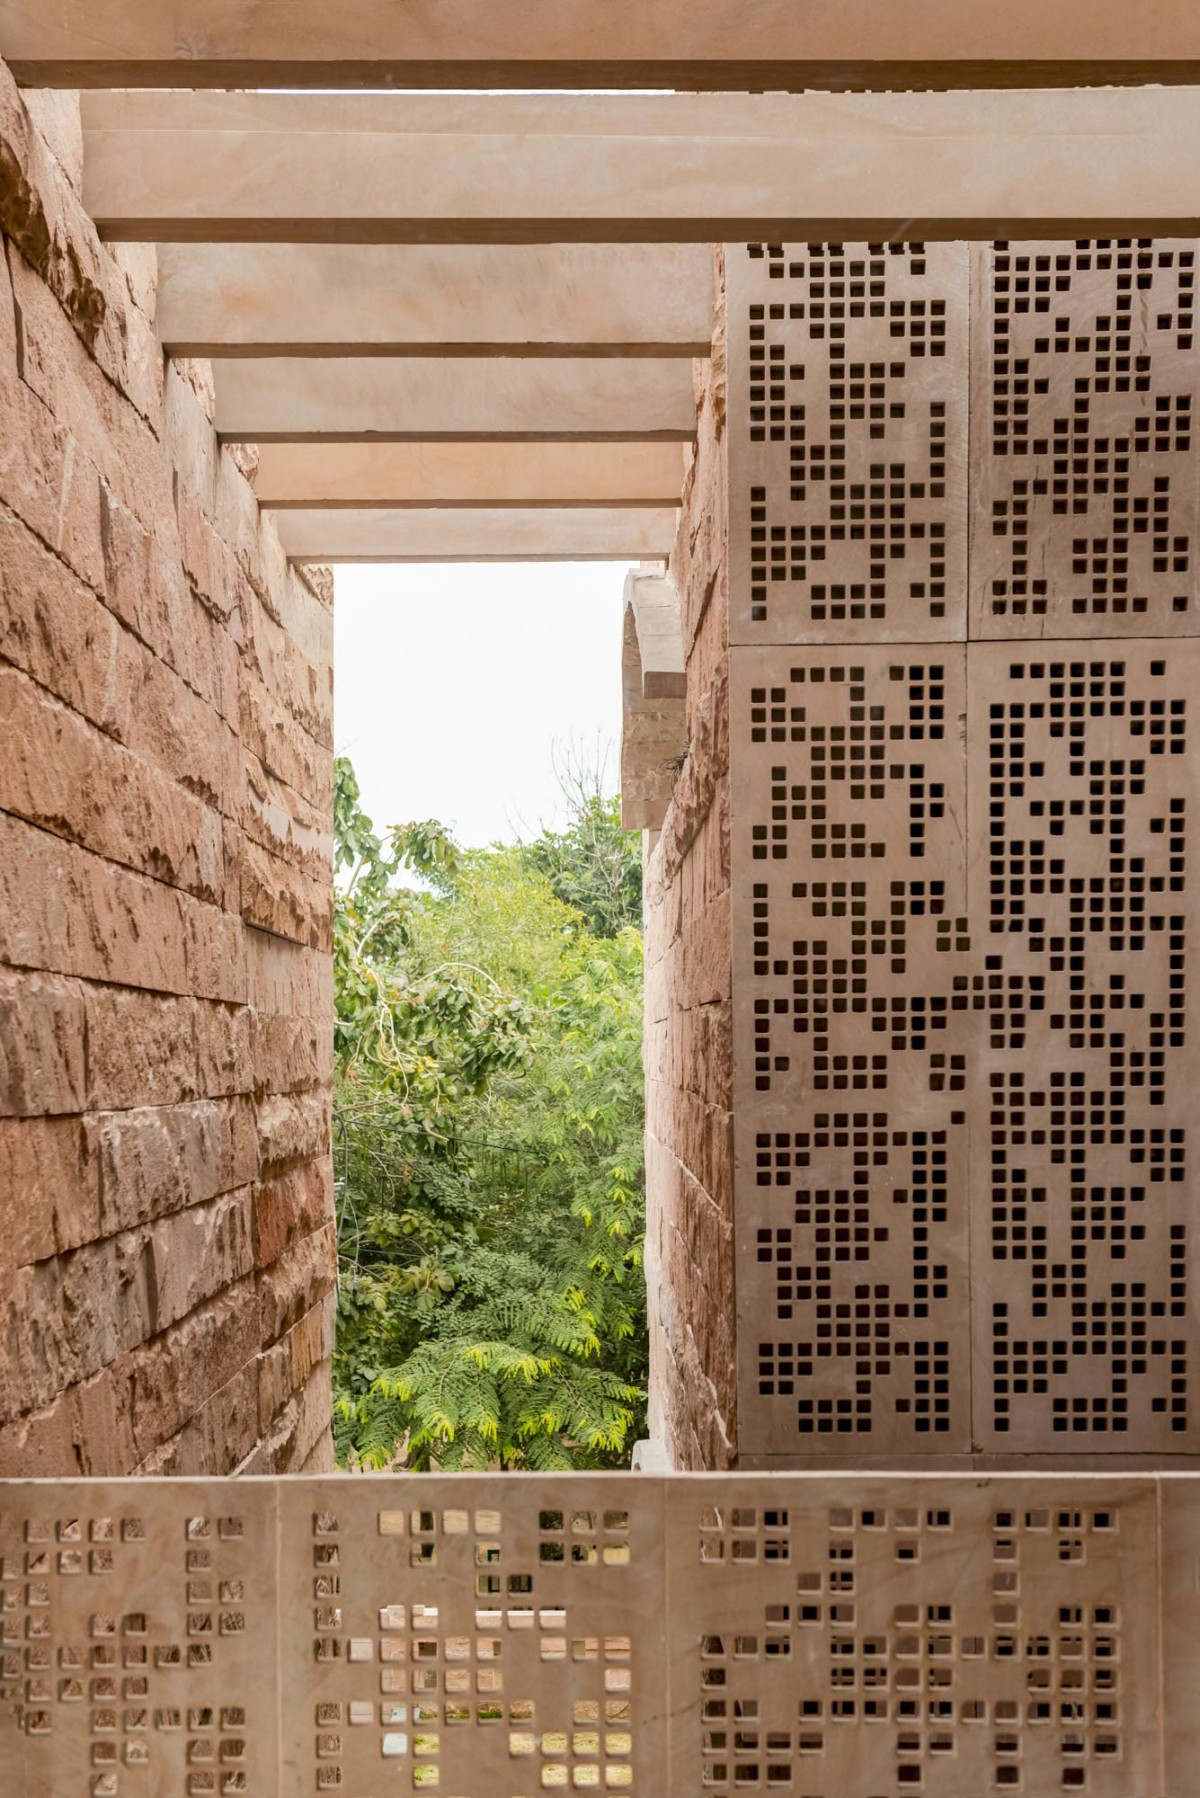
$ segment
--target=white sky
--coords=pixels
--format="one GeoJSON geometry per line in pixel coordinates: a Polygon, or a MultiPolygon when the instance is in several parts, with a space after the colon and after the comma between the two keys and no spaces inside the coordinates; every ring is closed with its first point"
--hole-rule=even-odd
{"type": "Polygon", "coordinates": [[[619,788],[621,598],[628,565],[613,563],[340,566],[335,573],[335,742],[355,763],[366,811],[378,829],[416,819],[437,818],[469,847],[530,834],[541,825],[562,822],[552,757],[574,743],[592,755],[598,743],[608,750],[607,790],[619,788]]]}

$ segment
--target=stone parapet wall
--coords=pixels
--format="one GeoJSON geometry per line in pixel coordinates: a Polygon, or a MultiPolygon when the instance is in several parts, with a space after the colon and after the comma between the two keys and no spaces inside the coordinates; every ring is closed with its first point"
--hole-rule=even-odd
{"type": "Polygon", "coordinates": [[[71,97],[21,96],[0,65],[0,857],[0,1472],[30,1474],[217,1473],[327,1467],[334,1247],[329,1149],[332,705],[330,592],[290,570],[238,461],[217,444],[207,368],[166,362],[155,334],[153,251],[101,245],[78,199],[79,135],[71,97]]]}
{"type": "Polygon", "coordinates": [[[529,1474],[501,1480],[485,1473],[320,1480],[17,1482],[0,1484],[0,1552],[8,1574],[0,1653],[0,1791],[8,1798],[58,1798],[61,1793],[249,1793],[261,1798],[341,1792],[705,1794],[707,1798],[786,1792],[797,1798],[1063,1798],[1192,1798],[1200,1778],[1200,1739],[1194,1696],[1200,1652],[1200,1512],[1196,1476],[756,1474],[529,1474]],[[120,1652],[122,1705],[107,1699],[120,1652]]]}
{"type": "Polygon", "coordinates": [[[729,1466],[736,1436],[736,1366],[733,1321],[732,1150],[732,1070],[728,713],[728,602],[726,540],[724,316],[719,308],[712,363],[701,364],[698,452],[688,479],[672,570],[680,595],[686,671],[688,748],[663,825],[648,853],[645,876],[648,1271],[651,1342],[651,1436],[665,1445],[673,1464],[686,1470],[729,1466]]]}

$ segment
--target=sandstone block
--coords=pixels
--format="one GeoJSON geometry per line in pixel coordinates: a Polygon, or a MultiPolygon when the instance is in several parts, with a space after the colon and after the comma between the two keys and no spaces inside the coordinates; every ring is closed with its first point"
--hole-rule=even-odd
{"type": "Polygon", "coordinates": [[[78,96],[68,92],[18,92],[7,67],[0,67],[0,226],[55,300],[73,332],[116,388],[128,395],[148,418],[161,406],[162,356],[151,327],[152,287],[148,286],[145,249],[110,252],[100,245],[93,222],[81,204],[78,179],[81,150],[78,96]],[[31,110],[39,115],[37,124],[31,124],[31,110]]]}
{"type": "Polygon", "coordinates": [[[124,286],[130,302],[142,312],[151,324],[155,322],[157,306],[158,266],[157,246],[151,243],[122,243],[107,244],[107,253],[124,279],[124,286]]]}
{"type": "Polygon", "coordinates": [[[179,563],[103,481],[100,493],[105,599],[115,614],[205,702],[213,707],[227,722],[236,721],[238,708],[238,656],[236,643],[224,626],[218,624],[196,599],[179,563]]]}
{"type": "Polygon", "coordinates": [[[54,419],[39,397],[6,369],[0,370],[0,500],[89,586],[101,593],[104,587],[104,566],[100,530],[100,488],[98,472],[69,430],[54,419]]]}
{"type": "Polygon", "coordinates": [[[17,327],[15,303],[6,256],[0,264],[0,367],[8,371],[17,369],[17,327]]]}
{"type": "Polygon", "coordinates": [[[246,955],[244,933],[240,918],[234,914],[186,897],[182,905],[182,914],[187,988],[198,997],[230,1003],[244,1003],[246,998],[246,955]]]}
{"type": "Polygon", "coordinates": [[[212,1097],[250,1092],[253,1082],[252,1043],[252,1017],[246,1007],[197,1000],[194,1009],[194,1022],[197,1064],[197,1085],[199,1093],[212,1097]]]}
{"type": "Polygon", "coordinates": [[[244,753],[245,788],[241,819],[247,836],[265,850],[300,868],[307,876],[327,886],[332,877],[333,844],[327,815],[290,788],[270,776],[252,753],[244,753]]]}
{"type": "Polygon", "coordinates": [[[243,671],[240,689],[240,733],[244,747],[258,759],[265,771],[298,793],[325,816],[331,815],[332,759],[327,750],[313,740],[250,670],[243,671]]]}
{"type": "Polygon", "coordinates": [[[210,702],[191,690],[181,676],[157,656],[143,655],[129,674],[129,724],[122,736],[132,750],[165,773],[202,804],[215,808],[228,819],[238,815],[241,795],[241,753],[234,731],[210,702]]]}
{"type": "Polygon", "coordinates": [[[0,1425],[0,1478],[7,1479],[70,1477],[90,1473],[92,1468],[83,1466],[81,1448],[74,1426],[73,1404],[69,1394],[61,1394],[48,1406],[0,1425]]]}
{"type": "MultiPolygon", "coordinates": [[[[173,530],[170,474],[150,421],[161,416],[162,359],[148,321],[133,308],[125,308],[125,343],[110,360],[121,365],[116,380],[110,370],[102,371],[59,304],[51,296],[33,268],[14,257],[12,267],[22,349],[21,377],[59,422],[68,424],[82,451],[121,499],[152,528],[173,530]],[[141,337],[143,342],[131,357],[127,344],[141,337]]],[[[104,282],[115,288],[121,279],[102,251],[104,282]]]]}
{"type": "Polygon", "coordinates": [[[284,1094],[327,1083],[332,1079],[332,1025],[302,1016],[278,1015],[254,1011],[250,1015],[251,1044],[250,1061],[255,1091],[260,1095],[269,1092],[284,1094]]]}
{"type": "Polygon", "coordinates": [[[104,1232],[114,1234],[246,1185],[257,1174],[257,1150],[251,1105],[245,1101],[204,1099],[181,1104],[141,1108],[101,1114],[94,1120],[102,1167],[102,1215],[104,1232]]]}
{"type": "Polygon", "coordinates": [[[88,1108],[103,1111],[141,1106],[169,1106],[196,1096],[196,1043],[193,1024],[193,1001],[136,991],[133,987],[85,987],[88,1058],[88,1108]]]}
{"type": "Polygon", "coordinates": [[[331,1100],[328,1092],[322,1089],[310,1092],[287,1094],[268,1094],[257,1103],[257,1116],[261,1177],[265,1179],[281,1173],[298,1163],[325,1156],[329,1152],[331,1133],[331,1100]]]}
{"type": "MultiPolygon", "coordinates": [[[[0,70],[0,228],[19,252],[35,266],[87,344],[94,348],[103,331],[108,348],[104,260],[95,233],[71,187],[69,170],[57,163],[24,103],[6,64],[0,70]]],[[[71,131],[67,114],[69,99],[47,99],[41,113],[68,166],[72,159],[71,131]]]]}
{"type": "Polygon", "coordinates": [[[241,905],[243,918],[257,928],[291,939],[318,951],[329,952],[332,947],[332,894],[330,886],[312,879],[280,857],[271,854],[255,842],[247,840],[244,845],[241,869],[241,905]]]}
{"type": "Polygon", "coordinates": [[[188,992],[189,982],[185,968],[182,905],[195,906],[172,888],[120,867],[19,820],[0,814],[0,961],[166,992],[188,992]]]}
{"type": "Polygon", "coordinates": [[[119,1477],[132,1471],[135,1457],[127,1419],[122,1415],[117,1391],[108,1368],[61,1393],[50,1405],[0,1426],[0,1478],[57,1477],[119,1477]]]}
{"type": "MultiPolygon", "coordinates": [[[[162,413],[163,356],[149,319],[139,309],[126,303],[127,288],[123,275],[107,252],[95,241],[96,273],[103,289],[104,320],[96,339],[90,345],[81,337],[71,317],[39,273],[23,256],[12,256],[11,265],[21,336],[22,376],[60,418],[67,418],[60,383],[63,371],[99,365],[107,379],[106,384],[147,422],[154,424],[162,413]]],[[[79,221],[87,220],[75,201],[79,221]]]]}
{"type": "Polygon", "coordinates": [[[296,1241],[311,1234],[330,1221],[333,1213],[333,1178],[331,1156],[305,1162],[282,1176],[255,1185],[253,1202],[255,1266],[262,1269],[277,1259],[296,1241]]]}
{"type": "Polygon", "coordinates": [[[332,1474],[336,1472],[335,1451],[331,1424],[327,1424],[302,1464],[291,1471],[311,1476],[332,1474]]]}
{"type": "Polygon", "coordinates": [[[0,1118],[0,1269],[21,1267],[77,1247],[101,1235],[100,1157],[95,1120],[81,1116],[0,1118]]]}
{"type": "Polygon", "coordinates": [[[331,629],[329,615],[306,589],[298,584],[284,583],[283,592],[293,602],[286,605],[285,615],[303,625],[306,613],[314,615],[320,627],[309,632],[314,639],[311,656],[304,653],[296,637],[269,608],[270,600],[252,592],[243,609],[246,664],[311,737],[324,748],[332,750],[333,698],[331,629]],[[307,607],[297,602],[300,594],[307,598],[307,607]]]}
{"type": "Polygon", "coordinates": [[[330,1293],[319,1305],[309,1312],[277,1342],[264,1351],[259,1360],[259,1430],[264,1437],[281,1413],[332,1353],[334,1337],[335,1295],[330,1293]]]}
{"type": "Polygon", "coordinates": [[[324,1018],[332,1016],[332,988],[330,982],[330,964],[299,945],[252,928],[246,928],[245,935],[249,1002],[259,1018],[266,1016],[324,1018]]]}
{"type": "Polygon", "coordinates": [[[227,625],[241,605],[242,585],[240,573],[234,555],[221,539],[189,489],[180,483],[176,496],[181,559],[185,571],[197,595],[220,623],[227,625]]]}
{"type": "Polygon", "coordinates": [[[145,1253],[151,1326],[147,1336],[180,1319],[202,1302],[241,1278],[253,1265],[251,1190],[247,1187],[159,1220],[147,1229],[145,1253]]]}
{"type": "Polygon", "coordinates": [[[253,1363],[244,1368],[200,1406],[173,1439],[152,1451],[134,1470],[140,1477],[194,1477],[235,1471],[253,1449],[257,1438],[257,1393],[256,1370],[253,1363]]]}
{"type": "Polygon", "coordinates": [[[0,1115],[29,1115],[75,1112],[84,1108],[86,1088],[83,998],[78,983],[30,972],[14,973],[0,970],[0,1115]]]}
{"type": "Polygon", "coordinates": [[[130,659],[141,648],[94,595],[7,507],[0,507],[0,658],[20,668],[66,704],[112,735],[124,738],[127,714],[126,693],[131,682],[130,659]]]}
{"type": "Polygon", "coordinates": [[[264,1347],[273,1343],[312,1309],[333,1289],[336,1277],[336,1236],[331,1223],[309,1236],[301,1239],[258,1276],[261,1340],[264,1347]]]}
{"type": "Polygon", "coordinates": [[[0,807],[111,859],[206,898],[221,900],[224,884],[224,862],[219,816],[48,695],[17,670],[0,668],[0,728],[20,751],[0,760],[0,807]]]}
{"type": "Polygon", "coordinates": [[[214,510],[217,472],[221,457],[211,420],[191,378],[191,370],[187,362],[173,359],[167,363],[164,389],[163,444],[179,485],[186,488],[211,518],[214,510]]]}
{"type": "MultiPolygon", "coordinates": [[[[257,1317],[252,1280],[242,1280],[113,1366],[112,1377],[133,1443],[133,1462],[140,1462],[180,1432],[188,1422],[221,1389],[257,1359],[257,1317]]],[[[220,1474],[229,1471],[234,1462],[228,1460],[203,1470],[220,1474]]]]}
{"type": "Polygon", "coordinates": [[[327,1437],[330,1428],[329,1375],[327,1364],[323,1365],[290,1402],[271,1429],[238,1471],[242,1474],[290,1473],[298,1471],[327,1437]]]}
{"type": "Polygon", "coordinates": [[[152,1332],[153,1303],[147,1280],[147,1244],[144,1232],[131,1232],[101,1243],[88,1244],[73,1253],[17,1270],[5,1297],[2,1318],[4,1353],[0,1363],[0,1416],[6,1421],[27,1410],[47,1407],[59,1392],[96,1372],[152,1332]]]}

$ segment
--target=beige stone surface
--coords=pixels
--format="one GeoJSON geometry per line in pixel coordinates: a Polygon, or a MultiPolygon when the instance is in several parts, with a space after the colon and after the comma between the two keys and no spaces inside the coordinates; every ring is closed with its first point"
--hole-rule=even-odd
{"type": "Polygon", "coordinates": [[[85,202],[107,238],[155,241],[405,242],[846,241],[1200,234],[1200,206],[1192,173],[1200,142],[1195,88],[1169,90],[858,94],[479,97],[125,93],[85,96],[85,202]]]}
{"type": "Polygon", "coordinates": [[[707,245],[479,245],[163,244],[158,255],[158,329],[172,353],[208,356],[259,354],[610,354],[622,357],[706,354],[712,331],[713,289],[711,256],[707,245]]]}
{"type": "Polygon", "coordinates": [[[974,1016],[965,1101],[971,1138],[976,1441],[981,1448],[1019,1452],[1196,1452],[1192,1393],[1198,1321],[1190,1274],[1197,1257],[1196,1212],[1185,1162],[1196,1081],[1185,955],[1197,928],[1185,865],[1184,819],[1200,775],[1200,747],[1190,714],[1200,663],[1196,641],[1114,639],[1108,641],[971,644],[968,654],[968,807],[970,847],[969,900],[975,980],[987,984],[986,1008],[974,1016]]]}
{"type": "Polygon", "coordinates": [[[730,245],[727,266],[731,406],[729,433],[731,640],[736,643],[947,641],[966,636],[969,247],[963,244],[730,245]]]}
{"type": "Polygon", "coordinates": [[[1171,636],[1197,634],[1195,579],[1200,502],[1197,477],[1194,325],[1197,242],[1139,237],[1136,241],[1047,245],[1027,242],[973,248],[971,635],[979,638],[1171,636]]]}
{"type": "MultiPolygon", "coordinates": [[[[217,1481],[188,1478],[184,1449],[177,1479],[13,1481],[0,1486],[0,1543],[6,1592],[0,1782],[5,1798],[55,1798],[84,1778],[172,1793],[210,1768],[258,1793],[431,1787],[518,1795],[544,1789],[730,1793],[758,1786],[945,1798],[1011,1786],[1033,1798],[1079,1789],[1107,1798],[1182,1798],[1196,1783],[1197,1753],[1189,1692],[1197,1626],[1195,1480],[1147,1476],[655,1475],[447,1476],[217,1481]]],[[[255,1397],[235,1375],[198,1415],[232,1430],[255,1397]]],[[[298,1405],[258,1451],[263,1461],[304,1436],[298,1405]]]]}
{"type": "Polygon", "coordinates": [[[625,829],[660,829],[679,767],[687,752],[685,709],[686,679],[682,642],[679,595],[671,579],[635,570],[626,578],[622,641],[621,819],[625,829]]]}
{"type": "Polygon", "coordinates": [[[601,357],[521,361],[513,358],[305,358],[275,357],[216,362],[217,429],[224,438],[254,441],[375,438],[386,440],[474,439],[595,439],[689,441],[695,429],[691,364],[677,359],[646,359],[631,366],[620,359],[601,357]]]}
{"type": "Polygon", "coordinates": [[[652,1271],[652,1428],[681,1466],[737,1455],[743,1467],[813,1463],[1081,1468],[1194,1465],[1194,1216],[1190,1201],[1187,816],[1193,787],[1191,566],[1197,460],[1190,427],[1192,242],[1080,242],[974,250],[968,374],[963,250],[890,249],[903,273],[872,271],[869,245],[732,246],[729,398],[718,344],[712,390],[728,408],[728,533],[718,477],[699,516],[686,501],[672,571],[686,598],[701,567],[705,611],[720,603],[727,534],[734,638],[727,700],[712,635],[700,630],[687,653],[690,752],[647,864],[648,1261],[652,1271]],[[888,612],[895,571],[920,552],[907,485],[942,478],[905,444],[915,408],[946,405],[945,616],[805,617],[815,567],[796,574],[798,540],[847,582],[881,481],[888,612]],[[720,946],[721,899],[689,864],[699,795],[717,792],[731,755],[733,1033],[714,1028],[731,989],[720,946]],[[723,1404],[714,1320],[734,1305],[740,1396],[723,1404]],[[939,318],[956,378],[939,395],[927,353],[939,318]],[[736,1194],[721,1179],[731,1110],[737,1118],[736,1194]],[[794,479],[838,449],[839,482],[794,479]],[[783,580],[755,579],[780,544],[783,580]],[[961,460],[971,413],[971,508],[961,460]],[[1028,575],[1044,584],[1019,593],[993,585],[1028,575]],[[905,338],[893,365],[878,330],[905,338]]]}
{"type": "Polygon", "coordinates": [[[278,515],[277,529],[285,551],[298,561],[336,562],[608,559],[627,561],[670,554],[676,527],[675,510],[627,508],[438,508],[391,511],[384,509],[285,510],[278,515]]]}
{"type": "Polygon", "coordinates": [[[734,926],[735,1107],[737,1120],[739,1443],[744,1451],[870,1459],[907,1452],[960,1453],[971,1446],[971,1369],[965,1339],[972,1298],[968,1235],[965,1069],[970,1016],[955,1006],[956,975],[973,967],[967,933],[967,775],[961,746],[968,685],[965,646],[946,644],[897,651],[882,646],[735,648],[731,653],[732,881],[739,903],[734,926]]]}
{"type": "Polygon", "coordinates": [[[254,487],[262,506],[275,509],[350,507],[528,507],[645,505],[677,506],[685,472],[686,446],[673,443],[543,442],[422,442],[404,443],[278,443],[261,445],[254,487]]]}
{"type": "Polygon", "coordinates": [[[382,0],[353,0],[334,16],[311,0],[250,14],[226,0],[72,0],[48,13],[33,0],[15,0],[0,31],[0,53],[16,64],[22,80],[53,85],[512,87],[673,87],[686,88],[1001,85],[1192,79],[1200,63],[1200,40],[1190,8],[1172,0],[1135,19],[1118,0],[1075,1],[1052,12],[1025,0],[991,13],[928,0],[893,17],[862,0],[809,7],[800,18],[786,0],[765,0],[750,13],[730,0],[654,0],[650,5],[621,0],[600,19],[584,0],[539,0],[502,19],[480,0],[456,0],[433,15],[398,14],[382,0]]]}

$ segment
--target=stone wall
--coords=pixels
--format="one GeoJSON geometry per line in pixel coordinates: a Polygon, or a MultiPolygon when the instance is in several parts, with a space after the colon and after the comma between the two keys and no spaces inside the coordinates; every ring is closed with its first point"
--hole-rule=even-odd
{"type": "Polygon", "coordinates": [[[78,200],[81,137],[73,97],[30,95],[26,105],[0,64],[0,801],[0,1475],[285,1471],[329,1466],[329,1376],[334,1258],[329,1147],[330,1032],[331,590],[289,569],[239,462],[217,445],[207,368],[165,363],[155,333],[153,251],[101,246],[78,200]]]}
{"type": "Polygon", "coordinates": [[[719,306],[712,362],[701,367],[698,451],[684,492],[682,522],[671,566],[680,596],[687,679],[687,753],[660,833],[649,837],[645,879],[648,1276],[651,1341],[651,1434],[680,1469],[721,1468],[730,1465],[736,1434],[736,1366],[733,1318],[731,984],[724,312],[719,306]]]}

